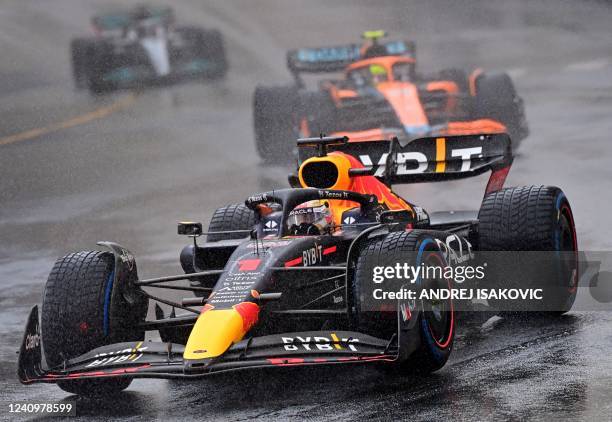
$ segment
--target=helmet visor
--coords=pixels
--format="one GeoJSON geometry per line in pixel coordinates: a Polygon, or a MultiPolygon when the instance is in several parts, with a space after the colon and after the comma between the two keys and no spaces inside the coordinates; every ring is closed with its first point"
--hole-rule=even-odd
{"type": "Polygon", "coordinates": [[[324,205],[314,207],[309,207],[297,208],[291,211],[287,221],[287,225],[290,229],[293,225],[299,226],[304,223],[309,224],[314,224],[322,220],[325,220],[327,209],[324,205]]]}

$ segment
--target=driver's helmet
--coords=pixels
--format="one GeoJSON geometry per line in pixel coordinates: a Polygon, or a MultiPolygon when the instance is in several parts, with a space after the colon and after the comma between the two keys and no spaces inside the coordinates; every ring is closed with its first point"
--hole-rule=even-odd
{"type": "Polygon", "coordinates": [[[290,212],[287,222],[287,226],[291,235],[316,235],[321,234],[327,231],[332,223],[332,214],[328,203],[317,200],[313,200],[299,205],[290,212]]]}
{"type": "Polygon", "coordinates": [[[379,83],[384,82],[388,80],[388,76],[387,71],[385,67],[379,64],[371,64],[369,67],[369,71],[371,75],[371,78],[374,83],[379,83]]]}

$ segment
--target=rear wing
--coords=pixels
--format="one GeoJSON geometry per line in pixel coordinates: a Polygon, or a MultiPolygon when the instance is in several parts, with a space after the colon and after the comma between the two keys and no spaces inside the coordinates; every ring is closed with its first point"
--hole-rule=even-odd
{"type": "Polygon", "coordinates": [[[389,140],[358,142],[351,142],[347,137],[335,138],[314,138],[298,140],[298,166],[312,156],[321,156],[333,151],[338,151],[352,156],[358,159],[363,167],[350,169],[350,177],[373,176],[379,178],[388,185],[446,181],[472,177],[490,171],[492,172],[486,191],[487,193],[501,189],[513,160],[510,136],[504,133],[499,134],[487,134],[420,138],[406,142],[401,142],[396,138],[389,140]]]}
{"type": "MultiPolygon", "coordinates": [[[[290,50],[287,54],[287,64],[290,71],[296,76],[302,73],[318,73],[342,71],[346,66],[364,58],[361,44],[348,44],[334,47],[302,48],[294,50],[290,50]]],[[[387,42],[380,42],[380,45],[385,47],[388,55],[399,55],[415,58],[416,47],[414,42],[410,41],[391,41],[387,42]]]]}
{"type": "Polygon", "coordinates": [[[119,10],[113,13],[109,13],[97,15],[91,18],[91,23],[95,30],[99,32],[120,31],[132,26],[140,20],[145,19],[153,19],[158,20],[164,24],[168,24],[174,20],[174,13],[172,9],[168,7],[142,7],[131,9],[119,10]]]}

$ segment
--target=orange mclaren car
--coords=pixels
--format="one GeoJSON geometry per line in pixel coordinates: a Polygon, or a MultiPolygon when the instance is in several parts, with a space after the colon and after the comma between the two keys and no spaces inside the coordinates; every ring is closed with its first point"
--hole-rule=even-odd
{"type": "Polygon", "coordinates": [[[300,136],[317,136],[322,133],[335,136],[348,135],[352,142],[367,141],[394,137],[410,139],[426,136],[447,135],[465,135],[481,133],[509,133],[515,146],[529,134],[522,99],[518,96],[511,78],[505,73],[486,73],[479,69],[468,73],[459,69],[446,69],[427,76],[416,71],[415,43],[404,41],[381,42],[383,31],[369,31],[364,33],[365,43],[334,47],[308,48],[288,51],[288,66],[296,81],[292,86],[257,87],[254,94],[254,126],[257,151],[264,160],[273,161],[285,160],[294,156],[293,139],[300,136]],[[309,88],[308,74],[337,74],[335,79],[317,79],[315,89],[309,88]]]}

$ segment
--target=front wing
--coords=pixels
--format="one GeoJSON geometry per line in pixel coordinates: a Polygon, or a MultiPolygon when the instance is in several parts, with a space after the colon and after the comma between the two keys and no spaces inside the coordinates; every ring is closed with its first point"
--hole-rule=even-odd
{"type": "Polygon", "coordinates": [[[46,368],[42,361],[42,348],[38,315],[38,307],[34,306],[31,311],[19,355],[18,374],[20,381],[25,384],[41,382],[54,383],[67,380],[128,377],[133,378],[168,378],[197,379],[211,374],[249,368],[280,367],[325,364],[387,362],[397,361],[399,355],[396,342],[381,339],[359,333],[346,331],[325,331],[288,333],[250,338],[236,343],[223,355],[219,358],[184,361],[183,356],[184,346],[179,344],[156,342],[138,342],[118,343],[98,348],[63,363],[60,367],[46,368]]]}
{"type": "Polygon", "coordinates": [[[169,83],[184,79],[200,77],[211,77],[220,73],[224,68],[225,64],[219,61],[203,59],[195,59],[179,63],[174,63],[167,75],[160,75],[148,64],[128,66],[120,66],[105,73],[102,78],[104,83],[114,84],[115,86],[128,87],[134,84],[147,83],[169,83]]]}

